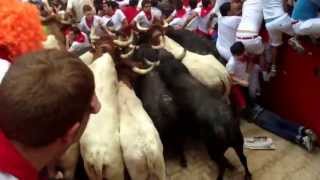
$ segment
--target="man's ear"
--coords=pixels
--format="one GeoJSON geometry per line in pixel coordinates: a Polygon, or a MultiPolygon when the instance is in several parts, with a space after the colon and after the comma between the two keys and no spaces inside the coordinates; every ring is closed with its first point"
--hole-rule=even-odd
{"type": "Polygon", "coordinates": [[[76,138],[78,134],[78,132],[80,128],[80,122],[76,122],[75,124],[71,126],[64,136],[63,138],[62,136],[62,143],[65,144],[72,144],[76,138]]]}

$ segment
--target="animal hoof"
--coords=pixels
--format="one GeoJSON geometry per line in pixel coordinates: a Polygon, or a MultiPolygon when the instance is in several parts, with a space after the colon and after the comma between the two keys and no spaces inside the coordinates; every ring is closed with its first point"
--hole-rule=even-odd
{"type": "Polygon", "coordinates": [[[252,179],[252,175],[250,174],[246,174],[244,179],[247,180],[251,180],[252,179]]]}
{"type": "Polygon", "coordinates": [[[180,161],[180,163],[181,167],[186,168],[187,168],[187,162],[185,158],[182,158],[180,161]]]}

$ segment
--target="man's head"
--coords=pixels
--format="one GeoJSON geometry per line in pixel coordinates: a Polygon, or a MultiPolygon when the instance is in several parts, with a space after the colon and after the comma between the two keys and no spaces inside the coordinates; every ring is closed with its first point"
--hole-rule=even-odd
{"type": "Polygon", "coordinates": [[[76,36],[80,34],[81,32],[79,28],[75,26],[74,26],[70,28],[69,37],[72,41],[76,36]]]}
{"type": "Polygon", "coordinates": [[[151,5],[152,7],[151,2],[150,0],[143,0],[141,6],[142,4],[142,7],[143,11],[148,12],[152,11],[151,10],[151,5]]]}
{"type": "Polygon", "coordinates": [[[1,104],[0,113],[0,126],[5,135],[12,141],[32,149],[38,149],[46,147],[52,147],[55,153],[62,153],[71,144],[79,139],[86,126],[90,113],[95,113],[99,111],[100,105],[94,92],[94,79],[93,74],[87,66],[74,56],[64,51],[50,50],[41,51],[24,55],[16,59],[16,63],[11,66],[0,85],[0,100],[1,104]]]}
{"type": "Polygon", "coordinates": [[[119,6],[117,2],[111,1],[105,1],[107,2],[103,4],[103,9],[105,14],[109,15],[113,15],[113,14],[118,7],[119,6]]]}
{"type": "Polygon", "coordinates": [[[130,0],[129,3],[130,6],[136,7],[138,5],[139,1],[137,0],[130,0]]]}
{"type": "Polygon", "coordinates": [[[222,16],[234,16],[238,14],[241,9],[241,4],[239,7],[239,3],[233,2],[226,2],[221,5],[219,9],[222,16]]]}
{"type": "Polygon", "coordinates": [[[93,18],[94,14],[93,8],[89,5],[88,6],[87,4],[83,6],[83,11],[85,16],[89,19],[93,18]]]}
{"type": "Polygon", "coordinates": [[[235,42],[230,48],[230,50],[232,54],[237,60],[244,61],[245,59],[245,55],[246,55],[245,51],[245,47],[243,43],[241,42],[235,42]]]}

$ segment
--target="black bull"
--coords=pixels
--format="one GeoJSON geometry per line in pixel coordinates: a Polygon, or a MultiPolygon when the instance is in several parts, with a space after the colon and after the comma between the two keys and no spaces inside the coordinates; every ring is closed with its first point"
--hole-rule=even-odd
{"type": "MultiPolygon", "coordinates": [[[[216,94],[204,86],[197,80],[193,78],[185,66],[180,62],[176,60],[172,54],[164,50],[153,50],[150,48],[144,48],[144,52],[143,56],[151,60],[151,58],[159,60],[161,62],[158,69],[160,77],[169,92],[170,96],[177,105],[178,109],[177,113],[182,113],[192,124],[192,130],[186,130],[186,132],[199,132],[200,138],[206,145],[210,158],[218,164],[219,170],[218,179],[222,180],[226,168],[233,168],[229,161],[225,158],[224,153],[230,146],[235,150],[242,164],[245,168],[245,179],[248,180],[252,178],[248,168],[246,158],[243,152],[243,136],[240,127],[239,120],[235,118],[231,108],[225,101],[220,94],[216,94]]],[[[148,88],[149,96],[155,91],[148,88]]],[[[181,127],[184,122],[180,122],[181,127]]]]}

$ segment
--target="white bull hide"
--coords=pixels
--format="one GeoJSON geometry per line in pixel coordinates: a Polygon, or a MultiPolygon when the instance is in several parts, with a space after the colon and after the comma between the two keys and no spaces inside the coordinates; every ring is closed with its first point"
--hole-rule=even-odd
{"type": "Polygon", "coordinates": [[[133,90],[127,87],[123,82],[119,82],[119,92],[118,96],[119,100],[120,118],[120,139],[123,155],[124,161],[127,168],[130,176],[132,180],[165,180],[165,164],[163,154],[163,146],[158,133],[154,126],[152,121],[148,115],[143,108],[142,103],[135,94],[133,90]]]}
{"type": "Polygon", "coordinates": [[[87,65],[88,65],[89,67],[90,63],[91,65],[94,59],[94,54],[92,52],[88,51],[86,52],[80,56],[79,55],[79,59],[87,65]]]}
{"type": "Polygon", "coordinates": [[[117,96],[118,90],[117,75],[112,57],[106,53],[94,61],[89,67],[93,71],[95,79],[95,92],[101,104],[101,110],[96,114],[91,115],[86,129],[80,140],[80,148],[86,172],[91,180],[100,180],[104,179],[113,180],[124,180],[124,167],[121,153],[119,137],[119,131],[120,125],[118,109],[118,101],[117,96]]]}
{"type": "Polygon", "coordinates": [[[56,49],[60,50],[61,49],[59,45],[59,43],[55,36],[51,34],[49,35],[48,35],[46,40],[42,42],[43,48],[46,49],[56,49]]]}
{"type": "MultiPolygon", "coordinates": [[[[221,89],[225,90],[224,94],[227,95],[229,94],[231,86],[231,82],[227,71],[225,67],[212,55],[200,55],[196,53],[186,50],[186,53],[182,60],[182,62],[187,68],[193,76],[197,79],[203,84],[210,88],[215,89],[221,89]]],[[[164,38],[160,38],[161,42],[164,46],[164,48],[175,56],[179,60],[184,53],[185,49],[179,44],[173,40],[166,36],[164,38]]]]}

